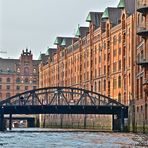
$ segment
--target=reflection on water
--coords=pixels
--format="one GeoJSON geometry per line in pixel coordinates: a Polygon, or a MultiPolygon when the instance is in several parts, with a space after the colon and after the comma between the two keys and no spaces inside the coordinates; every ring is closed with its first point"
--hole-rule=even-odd
{"type": "Polygon", "coordinates": [[[95,148],[99,147],[104,148],[132,148],[137,147],[135,148],[148,147],[148,135],[138,135],[134,134],[118,133],[111,133],[91,132],[50,132],[46,129],[47,130],[37,129],[32,129],[36,132],[32,132],[32,130],[28,129],[24,129],[24,132],[21,128],[22,131],[0,133],[0,147],[9,148],[60,148],[84,148],[82,147],[89,148],[95,148]],[[27,130],[28,132],[25,131],[27,130]]]}

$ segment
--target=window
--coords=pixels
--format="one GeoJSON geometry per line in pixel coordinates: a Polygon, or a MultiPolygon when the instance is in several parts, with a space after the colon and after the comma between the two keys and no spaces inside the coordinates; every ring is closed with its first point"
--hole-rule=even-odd
{"type": "Polygon", "coordinates": [[[35,74],[37,72],[35,68],[34,67],[33,72],[35,74]]]}
{"type": "Polygon", "coordinates": [[[36,82],[37,84],[37,81],[35,77],[33,80],[34,85],[36,82]]]}
{"type": "Polygon", "coordinates": [[[121,34],[119,34],[119,40],[118,38],[120,44],[121,42],[121,34]]]}
{"type": "Polygon", "coordinates": [[[30,68],[26,67],[24,69],[24,75],[29,75],[29,69],[30,68]]]}
{"type": "Polygon", "coordinates": [[[7,78],[7,83],[10,83],[10,78],[7,78]]]}
{"type": "Polygon", "coordinates": [[[104,62],[106,59],[106,54],[104,54],[104,62]]]}
{"type": "Polygon", "coordinates": [[[2,89],[2,85],[0,85],[0,91],[2,89]]]}
{"type": "Polygon", "coordinates": [[[96,93],[97,89],[97,83],[95,81],[95,85],[94,90],[96,93]]]}
{"type": "Polygon", "coordinates": [[[106,44],[104,40],[104,49],[106,49],[106,44]]]}
{"type": "Polygon", "coordinates": [[[117,39],[115,35],[113,38],[113,44],[116,45],[117,41],[117,39]]]}
{"type": "Polygon", "coordinates": [[[28,86],[25,86],[25,90],[28,90],[28,86]]]}
{"type": "Polygon", "coordinates": [[[20,90],[20,86],[16,86],[16,90],[20,90]]]}
{"type": "Polygon", "coordinates": [[[17,78],[16,81],[16,83],[20,83],[20,78],[17,78]]]}
{"type": "Polygon", "coordinates": [[[99,80],[98,85],[98,90],[100,93],[101,87],[101,82],[99,80]]]}
{"type": "Polygon", "coordinates": [[[106,91],[106,80],[104,80],[104,91],[106,91]]]}
{"type": "Polygon", "coordinates": [[[99,56],[99,63],[101,63],[101,56],[99,56]]]}
{"type": "Polygon", "coordinates": [[[29,82],[28,78],[25,78],[25,83],[29,83],[29,82]]]}
{"type": "Polygon", "coordinates": [[[113,72],[116,72],[117,68],[117,63],[115,61],[113,64],[113,72]]]}
{"type": "Polygon", "coordinates": [[[17,73],[20,73],[20,68],[17,68],[17,73]]]}
{"type": "Polygon", "coordinates": [[[10,90],[10,85],[7,85],[6,88],[8,90],[10,90]]]}
{"type": "Polygon", "coordinates": [[[137,107],[137,112],[139,112],[139,107],[137,107]]]}
{"type": "Polygon", "coordinates": [[[116,53],[116,49],[115,50],[114,48],[113,53],[114,58],[117,54],[116,53]]]}
{"type": "Polygon", "coordinates": [[[120,56],[121,54],[121,48],[120,46],[118,53],[120,56]]]}
{"type": "Polygon", "coordinates": [[[121,88],[121,76],[119,76],[118,79],[118,88],[121,88]]]}
{"type": "Polygon", "coordinates": [[[104,65],[104,76],[106,73],[106,65],[104,65]]]}
{"type": "Polygon", "coordinates": [[[118,102],[122,103],[121,102],[121,93],[119,93],[118,96],[118,102]]]}
{"type": "Polygon", "coordinates": [[[33,86],[33,89],[36,89],[37,87],[38,86],[33,86]]]}
{"type": "Polygon", "coordinates": [[[113,80],[113,89],[116,89],[117,85],[117,79],[115,77],[113,80]]]}
{"type": "Polygon", "coordinates": [[[0,83],[2,83],[2,78],[0,78],[0,83]]]}
{"type": "Polygon", "coordinates": [[[121,60],[119,60],[118,65],[118,69],[120,72],[121,68],[121,60]]]}
{"type": "Polygon", "coordinates": [[[10,93],[6,93],[6,98],[8,98],[12,95],[10,93]]]}

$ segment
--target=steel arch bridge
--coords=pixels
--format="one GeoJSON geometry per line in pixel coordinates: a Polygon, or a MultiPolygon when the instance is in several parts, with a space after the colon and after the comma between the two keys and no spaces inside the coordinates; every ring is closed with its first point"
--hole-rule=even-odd
{"type": "Polygon", "coordinates": [[[5,114],[105,114],[116,115],[123,121],[121,122],[124,126],[124,122],[123,120],[128,117],[128,107],[122,104],[111,98],[101,94],[87,90],[79,88],[67,87],[49,87],[45,88],[41,88],[24,92],[25,93],[18,94],[0,102],[1,120],[4,113],[5,114]]]}

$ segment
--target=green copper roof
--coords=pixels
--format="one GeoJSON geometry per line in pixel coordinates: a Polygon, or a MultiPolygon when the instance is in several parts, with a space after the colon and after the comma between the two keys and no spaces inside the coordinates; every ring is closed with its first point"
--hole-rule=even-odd
{"type": "Polygon", "coordinates": [[[64,38],[61,44],[61,46],[66,46],[66,40],[64,38]]]}
{"type": "Polygon", "coordinates": [[[86,22],[91,22],[91,14],[89,13],[86,19],[86,22]]]}
{"type": "Polygon", "coordinates": [[[77,31],[75,35],[76,37],[80,37],[81,35],[79,25],[77,31]]]}
{"type": "Polygon", "coordinates": [[[59,43],[59,40],[57,36],[56,39],[54,43],[56,45],[60,44],[59,43]]]}
{"type": "Polygon", "coordinates": [[[125,1],[124,0],[120,0],[120,1],[117,7],[120,8],[125,8],[125,1]]]}
{"type": "Polygon", "coordinates": [[[108,8],[107,7],[103,13],[102,18],[103,19],[108,19],[109,17],[108,8]]]}

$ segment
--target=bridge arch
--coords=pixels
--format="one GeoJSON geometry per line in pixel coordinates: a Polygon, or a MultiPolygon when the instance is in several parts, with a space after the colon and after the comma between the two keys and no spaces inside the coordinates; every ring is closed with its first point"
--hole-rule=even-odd
{"type": "Polygon", "coordinates": [[[47,87],[45,88],[41,88],[33,90],[30,90],[16,95],[8,98],[7,99],[0,102],[0,106],[15,105],[19,106],[30,105],[88,105],[107,106],[120,106],[124,107],[126,106],[109,97],[101,94],[84,89],[71,87],[47,87]]]}

